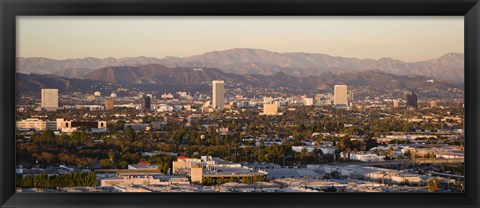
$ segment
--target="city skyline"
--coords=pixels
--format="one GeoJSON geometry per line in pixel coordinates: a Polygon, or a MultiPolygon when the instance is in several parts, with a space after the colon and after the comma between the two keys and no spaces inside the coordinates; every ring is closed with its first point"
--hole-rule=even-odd
{"type": "Polygon", "coordinates": [[[93,57],[103,58],[108,57],[130,57],[145,56],[162,58],[166,56],[184,57],[233,48],[256,48],[269,50],[281,53],[290,52],[321,53],[336,56],[377,59],[389,57],[406,61],[416,61],[432,59],[447,53],[463,53],[463,17],[267,17],[224,17],[220,19],[213,17],[72,17],[19,17],[17,21],[18,29],[18,39],[17,43],[18,57],[44,57],[58,59],[93,57]],[[97,46],[96,50],[91,50],[91,46],[97,46]],[[135,31],[134,35],[128,31],[135,31]]]}
{"type": "Polygon", "coordinates": [[[444,99],[440,100],[422,99],[409,99],[408,94],[401,104],[393,97],[379,93],[384,99],[364,97],[354,98],[347,85],[334,85],[333,93],[316,94],[314,100],[300,89],[282,95],[266,96],[277,89],[245,87],[215,79],[207,92],[190,94],[184,91],[157,97],[139,89],[126,90],[115,99],[120,105],[113,105],[111,94],[96,91],[85,94],[77,92],[60,94],[62,105],[52,111],[45,111],[32,94],[17,98],[25,101],[18,106],[17,135],[18,152],[17,189],[23,192],[69,192],[73,191],[90,192],[201,192],[215,184],[217,192],[431,192],[463,192],[463,99],[444,99]],[[31,146],[37,148],[42,154],[24,152],[31,146]],[[80,180],[66,183],[72,175],[80,180]],[[84,149],[97,154],[95,160],[84,149]],[[243,97],[241,90],[255,96],[243,97]],[[213,100],[218,106],[203,105],[213,100]],[[437,164],[437,168],[432,170],[431,164],[437,164]],[[223,91],[224,83],[229,90],[223,91]],[[78,112],[85,115],[74,117],[78,112]],[[63,152],[56,157],[55,151],[63,152]],[[72,150],[71,145],[80,147],[72,150]],[[178,149],[175,144],[183,146],[178,149]]]}
{"type": "Polygon", "coordinates": [[[431,192],[458,193],[465,192],[465,111],[464,57],[463,50],[463,17],[17,17],[17,56],[38,55],[42,57],[138,57],[122,59],[74,59],[57,61],[39,58],[17,58],[15,94],[16,192],[318,192],[403,192],[418,193],[431,192]],[[182,58],[169,57],[162,59],[148,57],[183,56],[197,56],[182,58]]]}

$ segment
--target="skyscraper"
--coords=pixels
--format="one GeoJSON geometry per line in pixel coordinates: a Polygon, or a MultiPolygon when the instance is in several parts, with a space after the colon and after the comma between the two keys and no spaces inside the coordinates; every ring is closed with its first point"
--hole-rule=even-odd
{"type": "Polygon", "coordinates": [[[399,102],[396,98],[394,101],[393,99],[393,107],[395,107],[395,108],[399,107],[399,102]]]}
{"type": "Polygon", "coordinates": [[[41,107],[46,109],[49,110],[56,110],[58,107],[58,89],[41,89],[41,107]]]}
{"type": "Polygon", "coordinates": [[[149,96],[143,95],[141,100],[142,102],[141,101],[141,106],[142,110],[149,111],[151,110],[151,101],[149,96]]]}
{"type": "Polygon", "coordinates": [[[335,85],[334,88],[334,105],[337,106],[347,106],[348,103],[347,98],[347,85],[335,85]]]}
{"type": "Polygon", "coordinates": [[[106,100],[105,101],[105,110],[113,110],[114,106],[114,103],[112,99],[108,99],[106,100]]]}
{"type": "Polygon", "coordinates": [[[417,96],[413,91],[411,92],[410,93],[406,95],[407,105],[408,106],[414,107],[416,108],[418,107],[417,100],[417,96]]]}
{"type": "Polygon", "coordinates": [[[212,105],[214,109],[223,109],[224,101],[224,81],[222,80],[214,80],[212,83],[212,105]]]}

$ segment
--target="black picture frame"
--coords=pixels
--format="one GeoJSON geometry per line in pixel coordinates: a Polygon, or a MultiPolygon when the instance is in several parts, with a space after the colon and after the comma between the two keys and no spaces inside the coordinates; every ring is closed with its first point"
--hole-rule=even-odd
{"type": "Polygon", "coordinates": [[[378,207],[479,207],[480,185],[478,178],[480,163],[479,157],[480,105],[479,101],[480,27],[480,4],[478,0],[302,0],[298,1],[292,0],[174,0],[106,0],[102,1],[86,0],[72,0],[68,1],[52,0],[0,0],[0,49],[0,77],[1,81],[0,100],[0,207],[228,207],[378,207]],[[466,166],[465,181],[465,193],[321,193],[217,193],[213,194],[201,193],[15,193],[15,95],[16,19],[18,15],[101,15],[213,15],[217,16],[232,15],[251,15],[255,16],[276,15],[396,15],[404,16],[411,15],[459,15],[465,17],[465,162],[466,166]]]}

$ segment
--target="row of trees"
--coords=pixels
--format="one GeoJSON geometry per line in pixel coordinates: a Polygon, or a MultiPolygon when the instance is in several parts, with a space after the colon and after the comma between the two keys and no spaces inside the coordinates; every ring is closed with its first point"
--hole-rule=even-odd
{"type": "Polygon", "coordinates": [[[16,186],[18,187],[37,188],[41,188],[54,189],[58,187],[94,187],[96,184],[96,175],[92,172],[87,173],[77,172],[69,173],[64,175],[54,176],[47,176],[46,174],[30,175],[16,175],[16,186]]]}

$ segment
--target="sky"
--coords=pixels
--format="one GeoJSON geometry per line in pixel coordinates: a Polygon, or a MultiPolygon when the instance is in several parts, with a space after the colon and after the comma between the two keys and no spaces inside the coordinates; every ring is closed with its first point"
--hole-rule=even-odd
{"type": "Polygon", "coordinates": [[[166,56],[183,57],[202,54],[211,51],[219,51],[234,48],[252,48],[263,49],[281,53],[290,52],[320,53],[329,55],[363,59],[368,58],[377,59],[388,57],[408,61],[419,61],[437,58],[447,53],[464,53],[464,16],[437,17],[433,16],[389,17],[374,16],[368,17],[328,16],[296,17],[244,17],[184,16],[168,16],[132,17],[122,16],[98,17],[62,16],[17,16],[17,57],[43,57],[55,59],[81,58],[90,57],[102,58],[111,57],[115,58],[144,56],[162,58],[166,56]]]}

